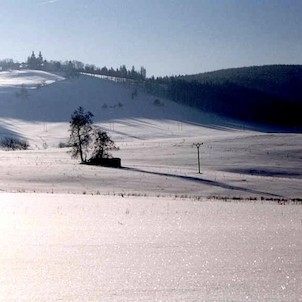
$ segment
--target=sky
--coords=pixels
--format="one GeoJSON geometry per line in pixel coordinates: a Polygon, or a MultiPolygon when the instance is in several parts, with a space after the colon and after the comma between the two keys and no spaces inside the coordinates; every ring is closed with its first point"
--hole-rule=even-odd
{"type": "Polygon", "coordinates": [[[302,0],[297,0],[0,0],[0,59],[11,58],[20,62],[25,61],[32,51],[41,52],[46,60],[79,60],[86,64],[93,64],[99,67],[107,66],[116,68],[125,64],[129,70],[133,65],[138,70],[142,65],[147,69],[147,76],[158,76],[200,73],[220,69],[255,65],[278,64],[302,64],[302,0]]]}

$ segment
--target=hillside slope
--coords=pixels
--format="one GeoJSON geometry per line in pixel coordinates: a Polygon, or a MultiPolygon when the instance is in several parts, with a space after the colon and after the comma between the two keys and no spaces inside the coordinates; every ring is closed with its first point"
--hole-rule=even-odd
{"type": "Polygon", "coordinates": [[[203,83],[211,82],[212,83],[221,84],[226,82],[230,82],[237,85],[251,89],[254,89],[277,97],[299,102],[302,102],[302,91],[301,87],[302,81],[302,65],[268,65],[264,66],[257,66],[237,68],[227,69],[187,76],[182,78],[190,81],[194,80],[203,83]]]}
{"type": "Polygon", "coordinates": [[[176,104],[167,100],[162,100],[159,105],[154,104],[155,97],[141,92],[136,92],[136,86],[125,85],[111,81],[83,75],[71,79],[67,79],[50,73],[38,71],[15,71],[10,73],[4,72],[0,74],[0,117],[26,120],[31,121],[64,122],[68,121],[73,110],[79,106],[83,106],[88,110],[92,111],[95,116],[95,121],[106,121],[121,118],[136,118],[182,120],[192,122],[202,121],[203,119],[198,111],[176,104]]]}
{"type": "Polygon", "coordinates": [[[235,118],[246,123],[260,123],[264,125],[273,125],[293,129],[300,132],[302,128],[302,123],[300,115],[302,111],[302,65],[273,65],[271,66],[263,66],[229,69],[194,75],[163,79],[163,83],[166,84],[166,95],[174,101],[192,106],[208,112],[213,112],[222,116],[235,118]]]}
{"type": "Polygon", "coordinates": [[[121,139],[144,139],[148,137],[154,138],[159,137],[190,136],[195,135],[202,125],[208,128],[219,128],[232,127],[232,121],[220,118],[215,115],[204,113],[198,110],[161,98],[155,102],[156,98],[143,92],[136,87],[135,82],[131,84],[123,84],[108,80],[85,75],[81,75],[75,78],[66,79],[59,75],[35,70],[4,72],[0,73],[0,135],[18,135],[37,142],[43,141],[37,138],[42,136],[44,141],[49,137],[56,137],[56,143],[68,137],[68,124],[71,114],[78,106],[82,106],[93,113],[95,123],[101,123],[103,127],[111,132],[114,137],[121,139]]]}
{"type": "Polygon", "coordinates": [[[73,78],[65,78],[61,75],[35,70],[0,72],[0,136],[18,136],[26,138],[35,145],[56,145],[62,141],[66,141],[68,137],[68,124],[71,114],[78,106],[82,106],[94,114],[94,121],[101,124],[104,129],[110,132],[114,139],[125,140],[155,138],[191,137],[206,136],[217,129],[250,129],[273,132],[278,131],[292,132],[300,129],[297,125],[297,121],[301,123],[300,114],[301,110],[293,110],[287,101],[275,102],[278,98],[256,89],[240,86],[239,82],[246,83],[251,83],[259,69],[240,69],[241,76],[233,70],[223,71],[201,75],[200,84],[189,77],[181,80],[182,85],[178,85],[179,81],[172,81],[170,99],[149,94],[136,81],[117,82],[107,79],[87,75],[83,75],[73,78]],[[250,79],[243,77],[247,70],[254,70],[254,74],[250,75],[250,79]],[[235,83],[225,82],[226,78],[234,79],[235,83]],[[212,78],[211,83],[207,82],[212,78]]]}

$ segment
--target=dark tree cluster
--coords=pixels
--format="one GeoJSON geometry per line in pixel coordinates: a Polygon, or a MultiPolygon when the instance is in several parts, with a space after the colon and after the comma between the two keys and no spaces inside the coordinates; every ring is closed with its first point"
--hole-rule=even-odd
{"type": "Polygon", "coordinates": [[[92,64],[85,64],[82,62],[75,60],[63,61],[49,60],[44,59],[40,50],[37,56],[33,50],[32,53],[27,59],[26,62],[21,63],[15,62],[11,59],[0,60],[0,71],[12,69],[18,70],[19,69],[30,69],[47,71],[54,72],[64,72],[66,77],[72,77],[76,76],[81,72],[99,75],[129,79],[141,81],[146,79],[147,74],[146,70],[143,66],[137,71],[133,65],[131,69],[129,69],[124,65],[123,65],[115,69],[112,67],[109,68],[105,66],[101,68],[96,66],[92,64]]]}
{"type": "MultiPolygon", "coordinates": [[[[249,80],[242,81],[242,74],[237,81],[234,80],[235,76],[227,78],[223,77],[216,77],[211,74],[207,77],[202,74],[202,80],[197,77],[174,77],[150,78],[145,81],[144,86],[146,91],[160,97],[165,97],[177,102],[206,111],[244,121],[286,127],[301,129],[302,125],[301,115],[302,109],[302,96],[301,87],[302,67],[300,72],[296,72],[288,78],[289,74],[289,70],[286,76],[280,75],[280,85],[274,85],[276,79],[271,82],[265,72],[266,82],[263,78],[263,85],[259,84],[260,73],[257,69],[258,74],[252,82],[253,77],[248,73],[249,80]],[[282,91],[276,88],[283,87],[282,91]],[[285,80],[287,84],[283,84],[285,80]]],[[[235,69],[232,73],[236,74],[235,69]]]]}
{"type": "Polygon", "coordinates": [[[64,62],[51,60],[49,61],[43,58],[41,51],[39,52],[38,56],[36,56],[34,50],[29,58],[28,56],[28,58],[26,62],[21,64],[21,68],[25,69],[27,68],[36,70],[40,70],[52,72],[63,72],[67,78],[77,76],[78,72],[82,70],[84,65],[83,63],[76,61],[66,61],[64,62]]]}
{"type": "Polygon", "coordinates": [[[29,146],[28,142],[19,138],[15,137],[6,137],[8,136],[1,138],[0,143],[0,147],[6,150],[14,150],[12,151],[19,150],[26,150],[30,147],[29,146]]]}
{"type": "Polygon", "coordinates": [[[105,66],[101,68],[97,67],[92,64],[85,64],[79,61],[75,60],[62,62],[60,61],[48,61],[44,59],[40,51],[37,57],[33,51],[32,54],[27,60],[27,67],[33,69],[39,69],[47,71],[63,71],[68,77],[72,77],[76,75],[81,72],[99,75],[109,76],[129,79],[138,80],[142,80],[146,79],[146,70],[143,66],[137,71],[133,65],[129,71],[124,64],[119,68],[108,68],[105,66]]]}
{"type": "Polygon", "coordinates": [[[146,69],[142,66],[138,72],[133,65],[130,70],[127,69],[125,65],[120,66],[120,68],[116,68],[116,69],[112,68],[108,68],[105,66],[101,68],[99,68],[94,65],[85,65],[83,69],[80,71],[93,74],[102,75],[106,76],[123,78],[135,80],[145,80],[146,78],[146,69]]]}
{"type": "Polygon", "coordinates": [[[1,60],[0,61],[0,71],[4,71],[12,69],[19,69],[20,67],[20,63],[18,62],[16,62],[12,59],[3,59],[1,60]]]}
{"type": "Polygon", "coordinates": [[[71,117],[70,124],[70,130],[69,146],[71,146],[71,154],[73,158],[80,158],[82,163],[98,161],[98,160],[107,159],[111,157],[110,151],[117,149],[114,142],[105,131],[98,127],[94,126],[92,121],[93,115],[90,111],[85,111],[83,107],[80,107],[74,111],[71,117]]]}

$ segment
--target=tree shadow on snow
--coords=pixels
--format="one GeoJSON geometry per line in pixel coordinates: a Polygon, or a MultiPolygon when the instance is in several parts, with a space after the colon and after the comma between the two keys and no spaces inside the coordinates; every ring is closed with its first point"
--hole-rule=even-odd
{"type": "Polygon", "coordinates": [[[236,168],[232,169],[228,169],[223,171],[234,173],[250,175],[267,177],[271,177],[288,178],[298,178],[298,179],[302,178],[302,173],[300,172],[293,172],[277,170],[265,169],[257,169],[253,168],[247,169],[236,168]]]}
{"type": "Polygon", "coordinates": [[[282,197],[279,195],[270,193],[251,189],[231,185],[219,181],[215,181],[207,179],[200,177],[195,177],[191,176],[181,175],[166,173],[151,171],[149,171],[141,169],[128,167],[123,167],[122,169],[134,172],[138,172],[148,174],[162,176],[168,177],[175,178],[187,181],[195,182],[206,185],[211,186],[219,187],[224,189],[231,190],[239,191],[251,194],[256,194],[267,195],[277,197],[282,197]]]}

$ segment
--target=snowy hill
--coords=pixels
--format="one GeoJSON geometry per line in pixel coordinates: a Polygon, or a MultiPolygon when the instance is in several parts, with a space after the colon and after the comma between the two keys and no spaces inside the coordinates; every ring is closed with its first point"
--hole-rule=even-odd
{"type": "Polygon", "coordinates": [[[200,124],[209,127],[225,127],[231,124],[214,115],[203,113],[197,110],[163,99],[156,100],[156,97],[146,94],[138,89],[135,85],[124,84],[85,75],[70,79],[66,79],[58,75],[41,71],[30,70],[22,71],[0,72],[0,123],[1,127],[0,134],[4,135],[8,133],[12,135],[18,135],[38,144],[37,137],[41,137],[51,145],[56,145],[68,136],[67,128],[71,113],[80,105],[94,114],[94,121],[101,123],[104,128],[111,131],[113,136],[123,140],[133,138],[141,139],[161,137],[184,137],[196,135],[196,131],[200,131],[200,124]]]}

